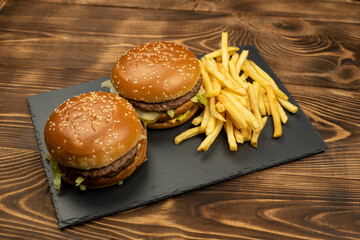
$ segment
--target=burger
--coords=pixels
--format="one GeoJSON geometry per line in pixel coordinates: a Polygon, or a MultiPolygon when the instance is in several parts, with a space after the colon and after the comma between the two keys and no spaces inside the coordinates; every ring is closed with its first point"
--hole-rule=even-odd
{"type": "Polygon", "coordinates": [[[184,46],[177,43],[169,42],[152,42],[137,46],[123,54],[116,62],[113,67],[110,81],[114,91],[129,101],[135,108],[141,120],[145,123],[148,128],[159,129],[171,128],[179,125],[189,120],[197,111],[199,107],[199,98],[204,99],[203,94],[200,90],[202,84],[200,76],[201,70],[199,62],[195,55],[188,49],[184,46]]]}
{"type": "Polygon", "coordinates": [[[54,175],[54,184],[57,191],[60,189],[61,179],[72,185],[78,186],[82,189],[91,188],[102,188],[122,183],[123,180],[128,177],[146,160],[147,138],[146,132],[135,110],[129,102],[118,95],[106,92],[91,92],[78,95],[65,101],[59,106],[54,111],[47,120],[44,131],[44,136],[45,142],[48,152],[46,156],[50,161],[54,175]]]}

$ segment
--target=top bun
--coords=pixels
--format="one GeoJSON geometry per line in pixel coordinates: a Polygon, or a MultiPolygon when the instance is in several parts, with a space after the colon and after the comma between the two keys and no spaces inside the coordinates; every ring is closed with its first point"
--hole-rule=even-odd
{"type": "Polygon", "coordinates": [[[116,62],[112,71],[111,80],[114,87],[120,95],[128,99],[150,103],[162,102],[178,98],[184,95],[192,89],[196,84],[200,77],[200,65],[195,55],[188,49],[180,44],[169,42],[151,42],[136,47],[123,54],[116,62]]]}
{"type": "Polygon", "coordinates": [[[78,95],[64,102],[52,113],[47,122],[44,131],[45,142],[48,150],[55,161],[64,166],[86,170],[107,166],[124,155],[136,145],[140,139],[142,126],[135,110],[129,102],[118,95],[105,92],[91,92],[78,95]]]}

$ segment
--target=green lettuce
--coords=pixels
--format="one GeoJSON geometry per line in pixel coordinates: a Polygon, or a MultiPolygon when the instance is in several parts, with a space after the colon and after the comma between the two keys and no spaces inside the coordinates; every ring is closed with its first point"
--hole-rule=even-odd
{"type": "Polygon", "coordinates": [[[184,120],[186,116],[190,113],[190,112],[189,108],[186,112],[176,118],[178,119],[176,120],[180,121],[184,120]]]}
{"type": "Polygon", "coordinates": [[[78,176],[75,181],[76,186],[79,186],[85,179],[86,178],[82,176],[78,176]]]}
{"type": "Polygon", "coordinates": [[[48,151],[45,155],[46,159],[48,159],[50,163],[54,176],[54,187],[57,192],[59,192],[61,187],[61,178],[66,175],[65,174],[61,172],[60,168],[57,162],[54,160],[49,152],[48,151]]]}
{"type": "Polygon", "coordinates": [[[204,105],[208,104],[207,103],[207,97],[204,95],[206,94],[205,89],[204,89],[201,87],[198,93],[197,92],[195,96],[191,98],[191,101],[195,102],[199,102],[204,105]]]}
{"type": "Polygon", "coordinates": [[[171,116],[169,117],[174,118],[174,110],[168,110],[167,112],[168,116],[171,116]]]}
{"type": "Polygon", "coordinates": [[[101,87],[105,87],[109,88],[111,93],[116,94],[118,94],[116,90],[112,84],[110,79],[108,80],[107,80],[101,83],[101,87]]]}
{"type": "Polygon", "coordinates": [[[86,186],[81,183],[85,180],[85,177],[81,176],[78,176],[75,181],[75,185],[78,186],[79,186],[80,190],[84,191],[86,190],[86,186]]]}

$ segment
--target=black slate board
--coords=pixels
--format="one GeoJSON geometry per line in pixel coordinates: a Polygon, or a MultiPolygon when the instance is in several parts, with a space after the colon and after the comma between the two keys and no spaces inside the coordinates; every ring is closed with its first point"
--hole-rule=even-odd
{"type": "MultiPolygon", "coordinates": [[[[63,182],[60,194],[55,192],[53,184],[53,175],[49,163],[45,158],[46,149],[43,137],[43,130],[46,122],[51,113],[61,102],[78,94],[91,91],[107,91],[107,88],[101,88],[100,83],[107,79],[99,79],[90,82],[29,97],[28,101],[43,162],[60,228],[66,227],[122,211],[134,208],[189,191],[240,176],[322,152],[326,149],[326,144],[300,108],[295,115],[288,113],[289,120],[283,127],[283,136],[278,139],[272,139],[273,127],[271,118],[270,118],[259,138],[258,149],[254,149],[248,144],[240,145],[237,152],[229,152],[225,135],[223,131],[207,152],[197,152],[196,149],[205,137],[201,135],[190,139],[177,146],[173,144],[174,136],[193,126],[189,122],[176,128],[165,130],[148,130],[148,160],[131,177],[124,181],[123,185],[96,190],[81,191],[63,182]]],[[[276,81],[280,89],[288,95],[292,103],[297,104],[258,52],[254,46],[242,46],[241,50],[246,49],[250,50],[248,58],[254,61],[276,81]]]]}

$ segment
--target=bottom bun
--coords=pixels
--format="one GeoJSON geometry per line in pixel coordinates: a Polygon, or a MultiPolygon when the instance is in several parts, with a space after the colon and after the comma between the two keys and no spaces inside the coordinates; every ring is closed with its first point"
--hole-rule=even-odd
{"type": "MultiPolygon", "coordinates": [[[[84,185],[88,189],[92,189],[109,187],[115,185],[117,185],[120,181],[125,179],[132,175],[135,170],[144,162],[146,158],[147,144],[147,137],[143,137],[139,142],[138,145],[139,147],[133,162],[127,167],[123,170],[117,175],[113,177],[109,178],[110,177],[101,177],[94,179],[86,179],[80,184],[84,185]]],[[[74,179],[71,179],[65,176],[61,178],[66,182],[72,185],[76,185],[74,179]]],[[[142,136],[146,136],[146,131],[142,126],[142,136]]]]}
{"type": "Polygon", "coordinates": [[[199,108],[199,106],[197,103],[192,109],[191,107],[189,114],[181,121],[175,121],[174,123],[168,122],[170,121],[164,122],[159,122],[161,123],[154,122],[156,123],[151,123],[147,124],[147,128],[154,129],[166,129],[178,126],[188,121],[190,118],[194,116],[199,108]]]}

